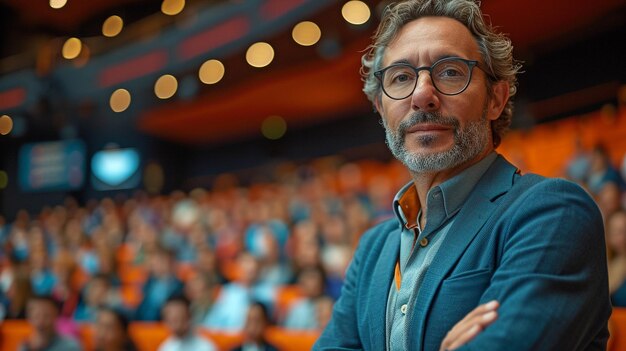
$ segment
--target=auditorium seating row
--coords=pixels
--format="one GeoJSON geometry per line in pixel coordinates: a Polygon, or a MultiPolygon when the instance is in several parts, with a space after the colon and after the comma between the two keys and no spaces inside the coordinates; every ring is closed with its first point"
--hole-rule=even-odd
{"type": "MultiPolygon", "coordinates": [[[[279,327],[270,327],[266,334],[267,339],[281,350],[287,351],[306,350],[310,349],[318,336],[318,332],[299,332],[289,331],[279,327]]],[[[168,331],[162,323],[134,322],[129,325],[129,333],[140,351],[155,351],[158,347],[168,336],[168,331]]],[[[31,332],[31,326],[24,320],[11,320],[0,323],[0,351],[17,351],[22,341],[26,339],[31,332]]],[[[201,335],[209,339],[218,346],[219,350],[229,350],[240,343],[242,339],[241,334],[209,331],[205,329],[200,329],[201,335]]],[[[79,329],[80,341],[85,351],[94,351],[94,330],[91,324],[82,324],[79,329]]]]}
{"type": "MultiPolygon", "coordinates": [[[[319,335],[315,332],[299,332],[289,331],[279,327],[271,327],[267,332],[267,339],[283,351],[296,351],[309,350],[319,335]]],[[[160,323],[132,322],[129,328],[130,334],[140,351],[155,351],[160,343],[168,336],[168,330],[160,323]]],[[[0,326],[0,351],[16,351],[19,345],[30,333],[31,329],[27,322],[19,320],[4,321],[0,326]]],[[[626,350],[626,308],[614,308],[610,323],[610,327],[612,335],[607,351],[617,351],[626,350]]],[[[210,339],[222,350],[228,350],[241,341],[241,335],[217,332],[201,329],[201,334],[205,337],[210,339]]],[[[80,329],[80,338],[85,351],[93,351],[93,343],[94,331],[91,325],[84,324],[80,329]]]]}

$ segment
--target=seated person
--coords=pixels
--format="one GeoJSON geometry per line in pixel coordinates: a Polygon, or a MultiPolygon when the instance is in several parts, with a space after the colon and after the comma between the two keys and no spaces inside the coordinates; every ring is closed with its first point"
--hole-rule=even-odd
{"type": "Polygon", "coordinates": [[[288,329],[305,330],[314,330],[319,328],[318,322],[316,316],[316,300],[323,295],[325,287],[325,275],[322,269],[318,266],[310,266],[302,269],[298,274],[298,286],[303,296],[304,297],[291,304],[285,319],[284,327],[288,329]]]}
{"type": "Polygon", "coordinates": [[[195,333],[192,327],[190,307],[190,302],[186,298],[181,296],[168,299],[163,308],[162,313],[163,321],[172,334],[160,345],[158,351],[174,351],[183,350],[206,351],[213,351],[217,350],[216,346],[208,340],[195,333]]]}
{"type": "Polygon", "coordinates": [[[275,297],[275,288],[266,285],[258,284],[259,268],[259,263],[257,259],[248,252],[242,252],[237,258],[238,272],[236,280],[230,283],[223,285],[217,298],[202,324],[208,328],[216,330],[239,331],[243,328],[245,321],[245,315],[252,300],[256,301],[260,301],[267,305],[271,305],[274,301],[275,297]]]}
{"type": "Polygon", "coordinates": [[[84,322],[95,322],[99,308],[107,304],[107,300],[110,290],[110,283],[107,276],[99,274],[91,278],[82,293],[78,304],[74,312],[74,316],[73,317],[75,321],[84,322]]]}
{"type": "Polygon", "coordinates": [[[276,347],[269,343],[265,338],[265,333],[267,329],[272,323],[269,317],[267,307],[263,304],[259,302],[254,302],[249,306],[243,331],[243,344],[232,349],[232,351],[279,351],[276,347]]]}
{"type": "Polygon", "coordinates": [[[97,351],[137,351],[138,349],[131,339],[128,332],[128,326],[129,322],[127,317],[120,311],[113,308],[105,307],[99,309],[96,319],[95,327],[94,348],[97,351]]]}
{"type": "Polygon", "coordinates": [[[177,296],[183,293],[184,283],[175,276],[173,253],[163,248],[157,248],[149,255],[149,276],[142,289],[143,293],[143,298],[135,313],[135,319],[145,321],[159,321],[160,313],[161,308],[167,299],[173,296],[177,296]]]}
{"type": "Polygon", "coordinates": [[[32,333],[20,347],[19,351],[77,351],[81,350],[79,344],[74,340],[60,335],[57,331],[56,326],[56,322],[60,312],[59,305],[52,297],[48,296],[39,295],[33,297],[28,301],[26,314],[27,320],[32,327],[32,333]]]}

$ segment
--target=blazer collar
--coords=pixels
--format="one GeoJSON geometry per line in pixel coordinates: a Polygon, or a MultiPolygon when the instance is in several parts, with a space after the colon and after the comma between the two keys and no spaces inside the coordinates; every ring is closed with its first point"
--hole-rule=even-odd
{"type": "Polygon", "coordinates": [[[409,321],[409,330],[415,330],[414,339],[410,341],[414,349],[422,349],[424,336],[426,318],[436,292],[444,278],[463,254],[469,244],[493,212],[495,205],[493,201],[510,190],[518,172],[517,168],[505,160],[502,156],[498,155],[498,157],[484,174],[466,200],[455,220],[423,280],[417,296],[414,313],[415,318],[409,321]]]}

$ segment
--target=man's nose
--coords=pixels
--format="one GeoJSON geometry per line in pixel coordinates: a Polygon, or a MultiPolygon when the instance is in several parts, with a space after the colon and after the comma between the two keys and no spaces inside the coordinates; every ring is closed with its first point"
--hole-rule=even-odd
{"type": "Polygon", "coordinates": [[[421,71],[417,78],[416,86],[411,97],[412,109],[416,111],[422,111],[431,112],[439,109],[440,105],[439,96],[437,91],[432,82],[430,74],[428,71],[421,71]]]}

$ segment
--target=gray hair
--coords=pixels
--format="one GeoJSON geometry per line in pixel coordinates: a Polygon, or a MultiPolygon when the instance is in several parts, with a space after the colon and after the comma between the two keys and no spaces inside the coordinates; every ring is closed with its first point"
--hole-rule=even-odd
{"type": "MultiPolygon", "coordinates": [[[[371,102],[380,101],[382,94],[380,83],[374,75],[376,71],[380,70],[384,53],[386,48],[405,24],[422,17],[435,16],[449,17],[458,21],[465,25],[474,37],[477,43],[489,77],[488,89],[493,82],[504,81],[509,82],[509,99],[499,118],[491,122],[493,141],[495,146],[499,145],[502,137],[510,126],[513,112],[513,105],[512,98],[517,92],[517,80],[516,75],[522,66],[513,59],[512,53],[513,47],[509,38],[498,32],[489,24],[484,21],[478,2],[470,0],[408,0],[390,5],[386,8],[378,28],[373,37],[373,42],[367,49],[362,58],[361,74],[364,81],[363,91],[371,102]]],[[[491,89],[487,90],[491,95],[491,89]]]]}

